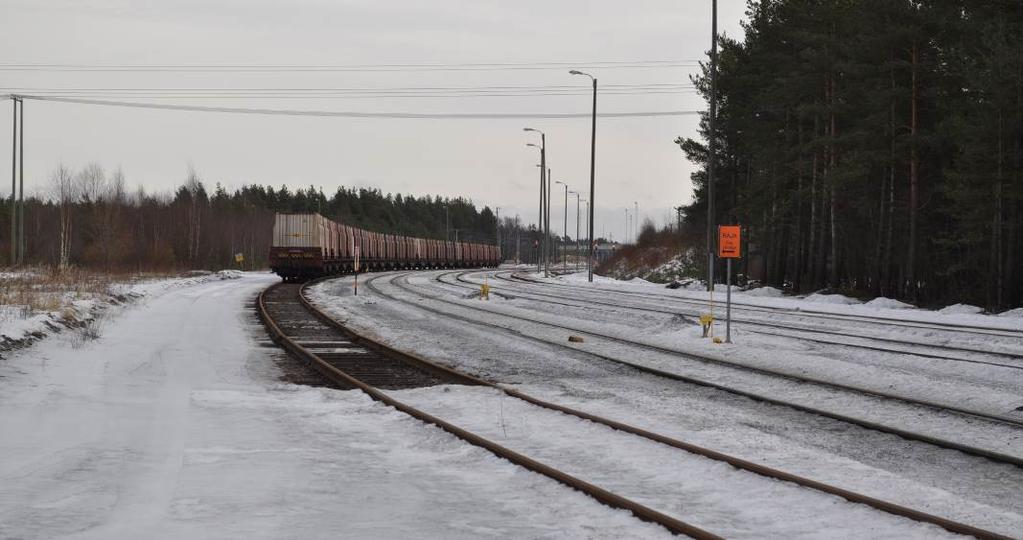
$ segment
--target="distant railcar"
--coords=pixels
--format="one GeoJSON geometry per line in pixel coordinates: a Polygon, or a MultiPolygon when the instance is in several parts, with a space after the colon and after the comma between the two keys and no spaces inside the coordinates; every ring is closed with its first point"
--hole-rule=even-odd
{"type": "Polygon", "coordinates": [[[301,280],[327,275],[350,273],[354,271],[357,252],[360,271],[404,269],[495,267],[500,263],[501,255],[498,246],[464,242],[449,242],[440,240],[378,233],[334,222],[316,213],[276,213],[269,259],[271,270],[286,280],[301,280]]]}

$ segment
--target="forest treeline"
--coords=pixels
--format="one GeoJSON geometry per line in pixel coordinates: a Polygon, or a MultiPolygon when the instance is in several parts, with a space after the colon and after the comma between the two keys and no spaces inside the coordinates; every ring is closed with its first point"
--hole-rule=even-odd
{"type": "MultiPolygon", "coordinates": [[[[750,254],[741,261],[743,272],[771,284],[802,292],[828,287],[929,303],[963,301],[996,309],[1019,305],[1023,297],[1020,267],[1023,183],[1023,5],[1017,1],[913,0],[751,0],[742,40],[720,38],[716,136],[715,222],[743,224],[750,254]]],[[[707,115],[703,115],[700,140],[677,139],[687,158],[703,166],[694,176],[695,200],[686,210],[686,224],[693,231],[705,228],[707,207],[707,115]]],[[[707,65],[693,81],[704,97],[710,99],[707,65]]]]}
{"type": "MultiPolygon", "coordinates": [[[[498,219],[488,206],[479,210],[469,199],[383,194],[378,190],[340,187],[330,195],[314,187],[302,189],[249,185],[230,191],[218,183],[208,187],[194,170],[189,171],[181,186],[170,193],[148,193],[141,188],[128,191],[124,174],[119,170],[109,173],[94,162],[77,171],[61,166],[53,171],[43,193],[25,200],[26,265],[81,266],[105,270],[139,271],[160,270],[240,268],[247,269],[266,268],[275,212],[318,212],[337,221],[376,231],[443,239],[447,235],[460,240],[495,243],[498,219]],[[236,264],[235,255],[241,253],[245,263],[236,264]]],[[[0,208],[0,264],[10,264],[10,198],[0,208]]],[[[533,229],[517,232],[515,220],[505,220],[501,230],[507,242],[520,237],[525,244],[536,235],[533,229]]],[[[506,243],[505,250],[514,255],[514,246],[506,243]]],[[[523,248],[523,259],[530,259],[532,254],[523,248]]]]}

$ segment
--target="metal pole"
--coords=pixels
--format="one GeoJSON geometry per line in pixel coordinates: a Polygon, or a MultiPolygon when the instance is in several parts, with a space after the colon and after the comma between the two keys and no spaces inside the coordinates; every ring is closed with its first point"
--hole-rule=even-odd
{"type": "Polygon", "coordinates": [[[447,205],[445,205],[444,210],[445,208],[446,224],[446,236],[445,241],[450,241],[450,226],[449,209],[447,205]]]}
{"type": "Polygon", "coordinates": [[[520,257],[521,235],[521,228],[519,224],[519,215],[517,214],[515,219],[516,241],[515,260],[516,264],[520,264],[520,257]]]}
{"type": "Polygon", "coordinates": [[[576,272],[580,271],[579,270],[579,257],[581,252],[580,247],[580,239],[579,234],[580,226],[580,212],[579,214],[580,206],[580,198],[579,193],[575,193],[577,196],[577,209],[576,232],[575,238],[576,240],[576,255],[575,260],[576,272]]]}
{"type": "Polygon", "coordinates": [[[713,291],[714,279],[713,227],[714,221],[714,183],[716,160],[716,96],[717,38],[717,0],[712,0],[712,40],[710,64],[710,91],[708,156],[707,179],[708,183],[707,234],[708,278],[708,291],[713,291]]]}
{"type": "Polygon", "coordinates": [[[589,226],[590,234],[588,256],[588,281],[593,282],[593,249],[592,232],[594,219],[595,193],[594,195],[595,183],[595,144],[596,122],[597,98],[597,80],[595,77],[592,82],[593,90],[592,124],[591,131],[591,160],[590,183],[589,214],[589,226]]]}
{"type": "Polygon", "coordinates": [[[549,177],[546,165],[546,151],[545,134],[541,132],[541,201],[542,199],[540,220],[538,224],[538,230],[542,237],[538,253],[540,257],[540,264],[543,268],[545,277],[548,277],[544,254],[546,251],[547,239],[544,233],[544,216],[548,202],[546,194],[546,186],[549,181],[549,177]]]}
{"type": "Polygon", "coordinates": [[[638,202],[634,202],[633,227],[633,232],[636,238],[636,244],[638,245],[640,225],[639,219],[638,206],[638,202]]]}
{"type": "MultiPolygon", "coordinates": [[[[541,145],[540,150],[540,207],[539,212],[536,217],[536,230],[538,236],[543,226],[543,148],[541,145]]],[[[537,254],[536,263],[536,272],[540,273],[540,268],[543,264],[540,260],[539,256],[540,254],[539,245],[537,245],[536,256],[537,254]]]]}
{"type": "Polygon", "coordinates": [[[624,209],[625,217],[625,233],[623,237],[624,243],[628,243],[630,237],[629,230],[630,232],[629,223],[629,216],[628,209],[626,208],[624,209]]]}
{"type": "Polygon", "coordinates": [[[19,242],[18,265],[24,265],[25,253],[25,238],[24,219],[25,215],[24,194],[24,102],[20,97],[18,101],[20,114],[19,133],[19,215],[19,220],[18,229],[20,237],[19,242]]]}
{"type": "Polygon", "coordinates": [[[567,236],[567,204],[568,188],[567,184],[564,184],[565,195],[564,196],[564,211],[563,234],[561,238],[562,243],[562,260],[565,270],[567,270],[567,243],[564,243],[564,236],[567,236]]]}
{"type": "Polygon", "coordinates": [[[544,225],[545,230],[544,234],[546,242],[544,255],[545,265],[545,276],[549,276],[550,271],[551,247],[550,243],[551,239],[550,234],[550,217],[551,197],[552,175],[551,169],[549,167],[547,170],[545,218],[544,225]]]}
{"type": "Polygon", "coordinates": [[[726,303],[726,343],[731,343],[730,334],[730,309],[731,305],[730,301],[731,295],[731,282],[732,258],[728,257],[726,265],[727,280],[726,303]]]}
{"type": "Polygon", "coordinates": [[[17,127],[18,103],[16,98],[12,98],[13,109],[12,124],[12,179],[11,202],[11,242],[10,247],[11,251],[10,264],[13,267],[16,263],[16,188],[17,166],[17,135],[18,131],[17,127]]]}

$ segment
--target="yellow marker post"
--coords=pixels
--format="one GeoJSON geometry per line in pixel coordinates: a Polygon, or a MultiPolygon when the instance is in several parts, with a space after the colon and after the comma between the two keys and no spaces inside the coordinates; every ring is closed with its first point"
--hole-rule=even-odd
{"type": "Polygon", "coordinates": [[[484,278],[484,282],[481,286],[480,293],[480,300],[489,300],[490,287],[485,276],[484,278]]]}

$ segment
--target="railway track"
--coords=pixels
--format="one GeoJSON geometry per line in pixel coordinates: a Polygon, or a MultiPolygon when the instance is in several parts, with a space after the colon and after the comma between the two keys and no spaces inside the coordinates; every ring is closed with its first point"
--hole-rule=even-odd
{"type": "MultiPolygon", "coordinates": [[[[860,322],[878,325],[893,325],[907,328],[932,329],[978,335],[1005,337],[1013,339],[1023,339],[1023,330],[996,328],[989,328],[950,322],[921,321],[909,318],[889,317],[878,317],[862,315],[838,314],[816,309],[801,307],[797,310],[779,307],[759,306],[732,301],[732,309],[745,311],[798,316],[811,313],[815,318],[860,322]]],[[[704,307],[709,303],[705,300],[688,298],[676,295],[668,296],[636,291],[610,290],[597,288],[596,290],[657,301],[668,300],[704,307]]],[[[504,275],[512,275],[515,280],[535,284],[570,289],[583,292],[594,290],[574,285],[536,281],[511,272],[505,272],[504,275]]],[[[723,307],[720,301],[716,301],[716,308],[723,307]]]]}
{"type": "Polygon", "coordinates": [[[304,285],[280,283],[262,292],[257,299],[257,310],[273,340],[298,358],[308,363],[339,388],[361,390],[375,400],[395,408],[419,420],[437,427],[473,445],[481,447],[500,457],[580,491],[609,506],[626,510],[642,520],[659,524],[674,533],[707,540],[717,540],[721,537],[618,495],[516,452],[395,399],[381,390],[427,386],[443,383],[475,385],[489,385],[483,381],[406,353],[401,352],[353,332],[331,319],[309,303],[301,294],[304,285]]]}
{"type": "MultiPolygon", "coordinates": [[[[692,357],[711,363],[744,369],[770,375],[788,378],[803,382],[817,384],[843,390],[872,395],[887,399],[902,401],[907,403],[975,417],[990,421],[1003,423],[1023,428],[1023,419],[1016,418],[953,406],[936,402],[922,400],[861,387],[853,386],[796,374],[751,366],[722,359],[647,343],[639,342],[586,329],[549,323],[545,323],[567,330],[624,344],[636,346],[655,351],[692,357]]],[[[431,299],[471,309],[476,308],[435,296],[431,299]]],[[[479,309],[491,313],[496,313],[502,316],[523,319],[512,315],[479,309]]],[[[441,283],[452,284],[441,280],[445,273],[434,279],[441,283]]],[[[402,289],[414,293],[407,286],[402,289]]]]}
{"type": "MultiPolygon", "coordinates": [[[[859,333],[774,323],[750,318],[737,317],[733,316],[733,322],[742,323],[751,332],[768,335],[873,351],[1003,367],[1023,370],[1023,354],[936,343],[924,343],[875,335],[864,335],[859,333]],[[914,347],[918,350],[903,350],[810,337],[806,334],[844,337],[914,347]],[[1015,364],[973,359],[934,353],[926,350],[952,351],[1021,361],[1015,364]],[[749,329],[749,326],[781,330],[781,332],[749,329]]],[[[706,309],[706,303],[693,300],[648,295],[650,300],[641,306],[590,298],[574,298],[573,300],[590,304],[661,314],[697,316],[706,309]],[[677,309],[652,307],[661,305],[665,302],[678,302],[691,307],[687,314],[677,309]]],[[[495,279],[536,288],[541,288],[549,286],[571,288],[573,292],[587,294],[594,291],[565,285],[542,283],[527,279],[506,272],[494,274],[495,279]]],[[[565,297],[536,291],[524,292],[516,290],[515,295],[549,299],[540,301],[569,304],[565,297]]],[[[479,283],[466,280],[463,272],[455,279],[478,287],[479,283]]],[[[764,311],[768,309],[737,308],[733,307],[733,311],[764,311]]],[[[871,321],[880,324],[887,324],[887,320],[871,321]]],[[[786,310],[786,315],[796,316],[796,313],[786,310]]],[[[1023,332],[1018,338],[1023,341],[1023,332]]],[[[830,320],[836,317],[823,317],[830,320]]]]}
{"type": "MultiPolygon", "coordinates": [[[[601,360],[628,367],[655,376],[711,388],[763,402],[782,406],[804,412],[833,419],[901,437],[905,439],[918,441],[1016,466],[1023,467],[1023,458],[918,432],[791,401],[777,398],[729,385],[658,369],[642,364],[580,348],[561,341],[542,338],[500,325],[474,318],[459,315],[404,299],[381,290],[374,282],[382,276],[376,276],[366,281],[366,286],[382,297],[472,325],[509,332],[519,338],[590,356],[601,360]]],[[[819,384],[845,391],[904,402],[913,406],[999,424],[1008,424],[1014,428],[1023,426],[1022,421],[973,411],[961,412],[943,405],[916,401],[899,396],[888,397],[883,394],[823,381],[819,384]]],[[[728,367],[757,372],[758,368],[728,362],[658,347],[584,330],[562,326],[565,330],[598,337],[612,341],[718,364],[728,367]]],[[[484,309],[433,295],[427,295],[410,288],[408,284],[392,281],[393,286],[412,295],[469,310],[481,312],[535,324],[534,320],[484,309]]],[[[814,383],[815,381],[762,370],[764,375],[794,379],[802,383],[814,383]]],[[[544,326],[558,326],[545,321],[544,326]]]]}
{"type": "Polygon", "coordinates": [[[696,538],[721,538],[712,533],[615,494],[539,462],[407,405],[382,392],[379,388],[406,388],[444,383],[488,386],[533,405],[595,423],[693,454],[727,463],[735,468],[843,498],[854,503],[863,504],[890,514],[938,526],[952,532],[981,538],[1004,539],[1004,535],[930,514],[761,465],[623,423],[552,403],[434,363],[413,354],[397,350],[355,332],[330,317],[308,301],[302,293],[304,286],[279,284],[261,293],[257,301],[258,311],[273,339],[294,355],[312,364],[330,380],[342,387],[362,390],[375,399],[442,429],[474,445],[482,447],[505,459],[579,490],[610,506],[628,510],[641,519],[659,524],[676,534],[683,534],[696,538]],[[342,350],[350,356],[360,354],[361,361],[350,365],[332,356],[342,350]],[[378,369],[367,368],[374,363],[386,366],[378,369]]]}

